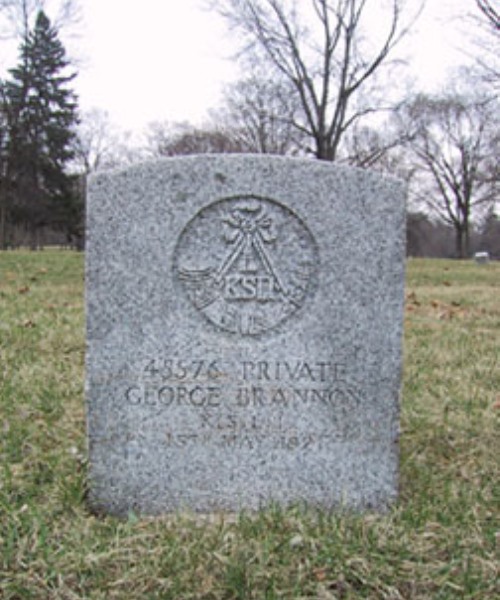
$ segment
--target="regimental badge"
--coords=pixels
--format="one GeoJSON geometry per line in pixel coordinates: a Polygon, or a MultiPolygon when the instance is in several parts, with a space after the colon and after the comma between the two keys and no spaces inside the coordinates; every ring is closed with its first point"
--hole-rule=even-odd
{"type": "Polygon", "coordinates": [[[174,275],[181,284],[191,303],[216,326],[229,332],[244,335],[259,335],[275,327],[298,310],[312,292],[319,259],[315,240],[304,222],[290,209],[276,201],[249,195],[222,199],[203,208],[188,222],[178,239],[174,259],[174,275]]]}

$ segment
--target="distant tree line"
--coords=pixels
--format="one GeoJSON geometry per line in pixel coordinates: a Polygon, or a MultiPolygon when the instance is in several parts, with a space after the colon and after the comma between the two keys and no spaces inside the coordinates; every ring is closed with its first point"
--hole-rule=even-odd
{"type": "MultiPolygon", "coordinates": [[[[407,255],[413,257],[446,258],[456,258],[456,240],[454,228],[440,220],[429,218],[428,214],[416,212],[409,212],[407,216],[407,255]]],[[[475,226],[470,233],[469,245],[471,254],[476,252],[485,251],[493,258],[500,259],[500,219],[492,212],[480,228],[475,226]]]]}

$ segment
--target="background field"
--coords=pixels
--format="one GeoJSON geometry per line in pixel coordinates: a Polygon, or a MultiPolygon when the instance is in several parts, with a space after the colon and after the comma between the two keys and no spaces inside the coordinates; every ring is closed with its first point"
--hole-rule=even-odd
{"type": "Polygon", "coordinates": [[[88,513],[85,502],[86,484],[85,420],[83,390],[84,337],[83,296],[83,255],[61,251],[0,253],[0,599],[275,599],[279,598],[492,599],[499,596],[500,507],[498,422],[500,411],[500,263],[482,265],[466,262],[412,260],[408,263],[401,449],[401,493],[399,502],[388,515],[329,515],[297,508],[284,511],[276,508],[257,514],[202,521],[189,514],[153,520],[98,518],[88,513]]]}

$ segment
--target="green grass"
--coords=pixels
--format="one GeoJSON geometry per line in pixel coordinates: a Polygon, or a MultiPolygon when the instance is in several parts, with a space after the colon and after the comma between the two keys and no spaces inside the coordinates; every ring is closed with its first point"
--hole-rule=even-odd
{"type": "Polygon", "coordinates": [[[410,260],[408,265],[401,451],[401,490],[399,502],[389,514],[364,516],[325,514],[298,508],[202,520],[189,515],[139,520],[131,516],[127,521],[93,516],[86,508],[86,463],[83,385],[84,343],[83,316],[83,256],[55,250],[36,253],[0,252],[0,598],[5,599],[301,599],[492,599],[499,596],[500,496],[498,419],[500,411],[500,263],[481,266],[468,262],[410,260]]]}

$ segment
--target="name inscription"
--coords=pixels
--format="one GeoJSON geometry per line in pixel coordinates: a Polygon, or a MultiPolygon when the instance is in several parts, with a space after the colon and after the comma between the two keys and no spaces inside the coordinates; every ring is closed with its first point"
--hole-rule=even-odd
{"type": "Polygon", "coordinates": [[[358,402],[354,392],[348,388],[331,388],[327,389],[307,388],[289,388],[281,387],[268,389],[254,386],[236,388],[232,394],[220,387],[194,385],[190,386],[186,385],[153,387],[146,385],[136,385],[128,388],[125,393],[126,401],[132,405],[161,406],[167,408],[173,406],[181,406],[197,408],[202,407],[218,407],[222,405],[236,407],[263,407],[274,406],[285,407],[321,403],[333,406],[348,400],[358,402]]]}

